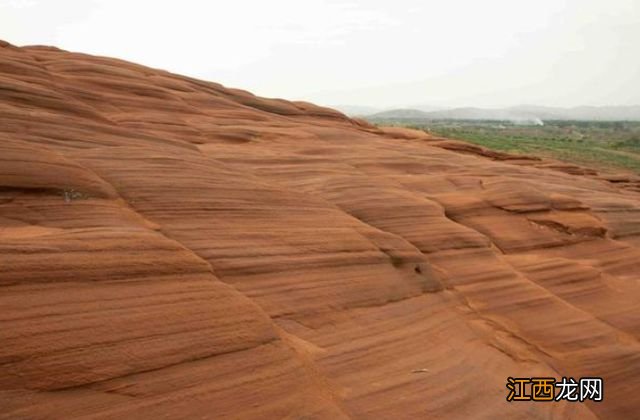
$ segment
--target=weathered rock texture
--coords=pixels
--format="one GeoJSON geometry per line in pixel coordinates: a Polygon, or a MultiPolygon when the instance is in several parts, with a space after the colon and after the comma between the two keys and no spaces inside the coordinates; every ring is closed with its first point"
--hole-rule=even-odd
{"type": "Polygon", "coordinates": [[[604,176],[587,169],[539,159],[516,157],[404,129],[379,129],[312,104],[260,98],[246,92],[117,60],[67,52],[48,47],[16,47],[2,42],[0,49],[0,418],[383,418],[634,418],[640,411],[640,184],[633,176],[604,176]],[[603,376],[605,381],[604,403],[506,403],[507,376],[603,376]]]}

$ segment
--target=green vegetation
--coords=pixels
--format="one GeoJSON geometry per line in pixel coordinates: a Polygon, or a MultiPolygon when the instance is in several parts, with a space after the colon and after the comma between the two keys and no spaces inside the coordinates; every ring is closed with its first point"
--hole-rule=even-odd
{"type": "Polygon", "coordinates": [[[512,153],[554,158],[572,163],[604,169],[620,169],[640,173],[640,122],[622,121],[545,121],[544,125],[526,125],[503,121],[461,121],[445,120],[421,121],[404,119],[400,121],[373,121],[387,125],[392,124],[421,129],[435,135],[468,141],[492,149],[512,153]]]}

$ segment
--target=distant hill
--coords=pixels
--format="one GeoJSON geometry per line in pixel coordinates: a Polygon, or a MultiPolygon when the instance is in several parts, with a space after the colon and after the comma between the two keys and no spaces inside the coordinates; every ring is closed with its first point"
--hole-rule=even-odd
{"type": "Polygon", "coordinates": [[[442,110],[442,107],[436,107],[428,105],[413,105],[409,107],[402,107],[398,108],[388,107],[378,107],[358,105],[333,105],[330,107],[338,110],[351,117],[366,117],[380,114],[383,118],[387,112],[391,118],[395,115],[405,114],[407,118],[411,118],[422,117],[418,114],[414,115],[415,111],[424,112],[424,113],[442,110]]]}
{"type": "Polygon", "coordinates": [[[367,117],[369,118],[392,119],[429,119],[431,113],[416,109],[394,109],[376,113],[367,117]]]}
{"type": "Polygon", "coordinates": [[[378,108],[369,106],[351,105],[333,105],[330,107],[340,111],[349,116],[355,117],[362,116],[366,116],[374,114],[379,112],[383,110],[382,108],[378,108]]]}
{"type": "Polygon", "coordinates": [[[368,119],[377,120],[404,119],[422,119],[429,120],[442,119],[465,120],[503,120],[527,122],[537,122],[547,120],[585,120],[604,121],[627,120],[640,121],[640,106],[584,106],[568,108],[550,107],[527,105],[522,105],[513,107],[489,109],[470,107],[456,108],[427,112],[412,108],[404,109],[397,109],[380,112],[367,116],[368,119]]]}

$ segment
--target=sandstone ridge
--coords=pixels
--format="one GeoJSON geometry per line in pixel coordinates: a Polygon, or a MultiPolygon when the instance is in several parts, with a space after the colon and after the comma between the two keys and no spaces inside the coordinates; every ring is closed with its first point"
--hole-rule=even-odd
{"type": "Polygon", "coordinates": [[[635,392],[640,382],[640,180],[551,161],[505,154],[407,129],[379,128],[312,104],[256,97],[250,93],[114,59],[69,52],[50,47],[18,47],[0,42],[0,391],[0,418],[431,418],[631,418],[640,411],[635,392]],[[604,403],[506,403],[506,377],[603,376],[605,383],[604,403]]]}

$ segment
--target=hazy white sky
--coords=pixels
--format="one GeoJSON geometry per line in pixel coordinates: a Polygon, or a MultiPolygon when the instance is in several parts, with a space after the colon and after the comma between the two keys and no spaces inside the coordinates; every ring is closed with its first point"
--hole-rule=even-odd
{"type": "Polygon", "coordinates": [[[323,104],[353,104],[379,106],[430,104],[440,106],[501,106],[521,103],[565,106],[589,104],[593,105],[640,104],[640,0],[256,0],[208,1],[58,0],[0,0],[0,38],[17,45],[38,44],[55,45],[64,49],[117,57],[253,91],[262,96],[304,99],[323,104]]]}

